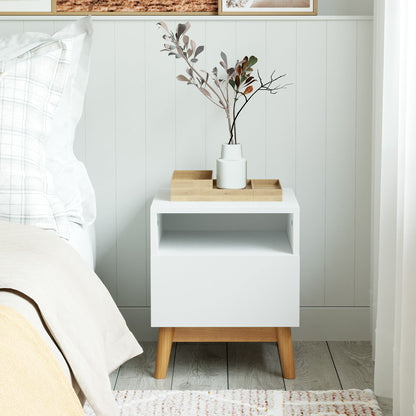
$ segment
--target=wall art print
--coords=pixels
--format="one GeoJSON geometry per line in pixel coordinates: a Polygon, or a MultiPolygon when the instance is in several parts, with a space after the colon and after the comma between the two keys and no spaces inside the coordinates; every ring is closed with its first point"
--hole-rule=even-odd
{"type": "Polygon", "coordinates": [[[219,2],[218,8],[219,14],[232,15],[257,15],[255,14],[264,15],[313,15],[317,14],[317,0],[218,0],[219,2]]]}
{"type": "Polygon", "coordinates": [[[56,0],[56,7],[57,13],[78,13],[101,14],[151,14],[155,15],[172,14],[182,15],[183,14],[217,14],[218,6],[218,0],[56,0]]]}

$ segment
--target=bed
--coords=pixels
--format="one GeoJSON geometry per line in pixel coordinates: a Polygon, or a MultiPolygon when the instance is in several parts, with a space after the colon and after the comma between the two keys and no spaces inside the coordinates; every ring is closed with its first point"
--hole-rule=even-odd
{"type": "Polygon", "coordinates": [[[91,18],[82,18],[53,35],[38,33],[23,33],[0,38],[0,333],[0,415],[5,416],[21,416],[29,414],[70,416],[82,414],[81,404],[87,399],[97,416],[115,416],[118,412],[107,375],[125,361],[141,353],[142,349],[129,329],[106,288],[95,273],[95,194],[84,165],[74,156],[73,147],[76,127],[81,117],[88,76],[92,29],[91,18]],[[60,394],[76,407],[71,410],[60,409],[60,394]],[[48,392],[43,390],[42,378],[47,372],[50,384],[48,392]]]}
{"type": "MultiPolygon", "coordinates": [[[[17,311],[28,320],[41,336],[45,343],[50,349],[57,360],[62,370],[71,383],[81,402],[84,403],[85,398],[62,353],[49,332],[46,325],[36,304],[31,298],[24,294],[13,290],[0,290],[0,305],[8,306],[17,311]]],[[[71,236],[67,243],[74,248],[84,261],[93,269],[95,269],[96,254],[95,235],[95,229],[93,225],[89,226],[81,226],[80,224],[70,223],[71,232],[71,236]]]]}

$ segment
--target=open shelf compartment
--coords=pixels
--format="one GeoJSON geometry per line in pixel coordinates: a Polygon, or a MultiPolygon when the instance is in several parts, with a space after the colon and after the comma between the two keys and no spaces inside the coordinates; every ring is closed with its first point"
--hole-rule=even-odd
{"type": "Polygon", "coordinates": [[[291,239],[293,223],[292,214],[158,214],[159,241],[156,248],[158,255],[192,256],[197,255],[210,256],[208,255],[222,256],[226,255],[245,256],[256,255],[261,256],[294,255],[294,250],[291,239]]]}

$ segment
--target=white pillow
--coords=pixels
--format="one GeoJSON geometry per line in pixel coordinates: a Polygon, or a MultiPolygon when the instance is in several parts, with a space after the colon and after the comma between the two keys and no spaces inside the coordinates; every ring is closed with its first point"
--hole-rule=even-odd
{"type": "Polygon", "coordinates": [[[45,39],[53,39],[62,40],[71,39],[73,43],[73,57],[67,86],[60,104],[55,115],[52,127],[46,143],[46,166],[52,177],[56,193],[63,202],[69,219],[80,224],[91,225],[96,217],[96,205],[95,194],[85,167],[74,155],[73,146],[76,128],[82,115],[85,95],[89,73],[90,54],[92,35],[92,24],[90,16],[79,20],[69,25],[51,37],[43,34],[38,34],[45,39]]]}
{"type": "Polygon", "coordinates": [[[66,212],[62,202],[49,190],[45,163],[46,159],[44,143],[51,126],[52,120],[63,94],[69,74],[72,50],[72,41],[51,40],[23,50],[16,35],[5,39],[0,39],[0,72],[2,76],[0,80],[0,220],[29,224],[56,231],[60,236],[67,238],[69,230],[66,212]]]}
{"type": "Polygon", "coordinates": [[[90,16],[78,20],[52,35],[41,33],[24,33],[10,37],[0,38],[0,56],[14,54],[15,56],[43,43],[58,40],[71,40],[73,47],[73,54],[68,82],[60,104],[56,112],[52,126],[46,141],[46,166],[49,173],[49,188],[53,190],[63,203],[70,221],[85,225],[91,225],[96,219],[96,204],[95,193],[85,167],[74,155],[73,148],[76,128],[82,115],[89,73],[90,53],[93,29],[90,16]]]}

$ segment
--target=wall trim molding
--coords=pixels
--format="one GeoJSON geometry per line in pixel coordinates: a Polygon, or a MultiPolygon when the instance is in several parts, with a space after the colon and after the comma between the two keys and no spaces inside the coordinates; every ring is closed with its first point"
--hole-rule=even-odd
{"type": "MultiPolygon", "coordinates": [[[[371,341],[370,307],[301,307],[301,327],[292,329],[293,339],[300,341],[371,341]]],[[[139,341],[157,341],[158,329],[150,327],[150,307],[120,307],[121,312],[125,318],[129,327],[139,341]]]]}

